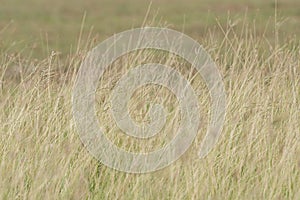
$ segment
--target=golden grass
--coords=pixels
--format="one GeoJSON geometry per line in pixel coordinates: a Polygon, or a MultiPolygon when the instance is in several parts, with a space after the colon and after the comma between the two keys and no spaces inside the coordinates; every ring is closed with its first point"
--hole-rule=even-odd
{"type": "MultiPolygon", "coordinates": [[[[248,27],[238,35],[230,28],[224,32],[224,40],[219,41],[212,35],[207,34],[207,40],[201,41],[217,63],[224,78],[228,100],[226,119],[221,137],[215,149],[204,159],[198,159],[197,154],[208,120],[209,97],[199,76],[192,85],[200,96],[201,113],[203,124],[200,128],[198,136],[190,149],[177,162],[162,170],[145,174],[128,174],[108,168],[93,158],[83,146],[79,138],[72,116],[72,89],[78,68],[88,48],[80,48],[77,54],[63,61],[54,52],[45,60],[39,61],[23,60],[17,55],[1,54],[0,75],[1,86],[0,91],[0,193],[1,199],[175,199],[297,199],[300,195],[300,62],[300,49],[298,41],[291,39],[285,44],[270,45],[265,38],[256,36],[248,27]]],[[[104,94],[109,93],[109,88],[105,93],[98,89],[98,119],[106,125],[108,137],[115,133],[124,142],[119,146],[133,150],[146,151],[153,148],[159,148],[165,137],[159,135],[159,139],[146,142],[131,141],[116,130],[104,108],[107,98],[104,94]]],[[[170,108],[170,112],[176,110],[176,100],[161,87],[156,96],[151,96],[153,88],[149,87],[139,90],[130,102],[133,118],[143,120],[146,108],[143,102],[153,100],[163,101],[170,108]]],[[[177,69],[188,78],[192,68],[176,59],[171,59],[173,55],[165,55],[168,57],[156,59],[164,64],[168,64],[177,69]]],[[[112,88],[113,80],[117,79],[120,75],[112,66],[106,78],[100,80],[112,88]]],[[[176,113],[167,122],[171,123],[164,132],[171,135],[176,113]]],[[[138,60],[141,64],[152,59],[153,54],[146,54],[145,60],[141,54],[138,60]]],[[[116,67],[122,67],[122,73],[126,72],[127,68],[115,62],[116,67]]]]}

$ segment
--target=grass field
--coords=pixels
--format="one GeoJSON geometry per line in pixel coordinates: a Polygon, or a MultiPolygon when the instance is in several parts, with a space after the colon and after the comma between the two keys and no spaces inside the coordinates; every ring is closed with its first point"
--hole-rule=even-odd
{"type": "MultiPolygon", "coordinates": [[[[144,1],[134,0],[122,1],[94,0],[88,1],[2,0],[0,7],[0,185],[0,199],[299,199],[300,195],[300,30],[300,4],[299,0],[271,1],[239,1],[235,0],[219,1],[214,0],[194,1],[164,0],[144,1]],[[132,174],[116,171],[105,166],[92,157],[82,144],[78,134],[72,114],[72,91],[78,69],[87,52],[104,39],[115,33],[143,25],[144,20],[144,25],[166,27],[184,32],[200,42],[218,65],[224,81],[227,97],[227,111],[223,132],[217,145],[205,159],[198,159],[198,150],[207,127],[210,101],[208,93],[199,74],[193,78],[192,85],[199,97],[203,125],[190,149],[178,160],[168,167],[152,173],[142,174],[132,174]]],[[[120,58],[105,74],[100,85],[107,90],[97,90],[97,114],[106,129],[106,135],[120,147],[132,151],[149,151],[160,147],[171,138],[177,122],[176,110],[178,105],[175,98],[165,88],[146,87],[139,90],[132,98],[129,105],[133,118],[137,121],[143,121],[147,110],[147,101],[161,102],[170,109],[170,118],[164,132],[167,136],[160,134],[158,138],[145,141],[130,139],[120,132],[107,112],[109,94],[115,83],[130,67],[134,58],[137,63],[145,63],[153,61],[168,65],[177,70],[189,80],[193,68],[168,54],[162,57],[149,53],[143,54],[134,54],[120,58]]]]}

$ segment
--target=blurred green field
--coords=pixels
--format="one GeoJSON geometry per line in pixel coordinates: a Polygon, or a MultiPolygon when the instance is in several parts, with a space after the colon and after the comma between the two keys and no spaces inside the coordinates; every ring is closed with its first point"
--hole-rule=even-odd
{"type": "MultiPolygon", "coordinates": [[[[2,0],[0,8],[0,50],[11,53],[17,52],[36,57],[44,57],[48,55],[51,50],[65,53],[74,52],[76,47],[84,16],[86,16],[83,28],[83,33],[86,38],[91,29],[92,31],[91,36],[100,41],[110,36],[114,33],[126,30],[132,27],[140,27],[144,20],[148,9],[150,6],[150,11],[146,22],[154,21],[153,25],[167,25],[172,28],[182,31],[198,39],[205,36],[208,31],[214,29],[216,34],[223,38],[221,27],[225,28],[230,23],[234,25],[237,33],[245,23],[255,24],[255,30],[259,36],[264,36],[270,39],[271,42],[274,37],[274,30],[275,4],[273,0],[262,1],[256,0],[245,1],[229,0],[220,1],[214,0],[204,0],[200,1],[190,0],[183,1],[177,0],[156,0],[152,1],[128,0],[94,0],[84,1],[80,0],[68,1],[54,0],[50,1],[42,0],[29,0],[25,1],[13,0],[2,0]]],[[[286,36],[297,37],[300,35],[300,1],[296,0],[283,0],[278,2],[277,15],[277,26],[279,33],[279,39],[284,40],[286,36]]]]}

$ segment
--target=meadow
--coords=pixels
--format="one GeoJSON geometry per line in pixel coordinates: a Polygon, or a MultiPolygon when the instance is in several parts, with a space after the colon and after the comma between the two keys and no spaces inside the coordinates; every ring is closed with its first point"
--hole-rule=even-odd
{"type": "Polygon", "coordinates": [[[300,2],[296,0],[274,1],[242,0],[210,1],[178,0],[144,1],[134,0],[122,1],[95,0],[87,1],[3,0],[0,6],[0,199],[299,199],[300,195],[300,30],[300,2]],[[207,51],[218,66],[224,81],[227,98],[227,107],[226,118],[221,137],[212,152],[202,160],[198,158],[199,146],[204,136],[209,119],[210,97],[200,75],[190,76],[195,74],[191,65],[170,54],[159,54],[151,52],[135,53],[119,58],[105,73],[99,84],[102,88],[97,89],[97,116],[105,128],[107,136],[120,147],[129,151],[146,152],[160,147],[171,139],[178,120],[176,98],[164,88],[147,87],[139,89],[131,99],[129,106],[132,117],[138,122],[143,121],[148,108],[148,102],[163,102],[170,114],[164,133],[148,141],[129,138],[119,130],[107,111],[109,107],[109,94],[115,83],[134,63],[140,64],[154,61],[177,69],[187,79],[192,81],[191,85],[199,96],[202,124],[197,137],[187,152],[170,166],[152,173],[140,174],[125,173],[107,167],[96,160],[81,143],[72,113],[72,93],[78,70],[86,54],[100,42],[116,33],[135,27],[145,26],[167,27],[183,32],[198,41],[207,51]]]}

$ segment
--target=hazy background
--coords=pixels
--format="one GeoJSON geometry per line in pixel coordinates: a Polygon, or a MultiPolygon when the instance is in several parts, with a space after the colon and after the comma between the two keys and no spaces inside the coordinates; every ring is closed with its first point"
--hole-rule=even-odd
{"type": "MultiPolygon", "coordinates": [[[[0,47],[1,51],[30,53],[34,57],[46,57],[52,50],[64,53],[73,52],[77,43],[81,28],[84,16],[86,16],[83,28],[83,38],[86,38],[92,28],[92,32],[91,37],[96,38],[99,42],[115,33],[126,30],[132,27],[140,27],[145,19],[147,11],[150,7],[150,11],[146,21],[148,24],[154,20],[153,25],[167,25],[172,28],[182,31],[197,39],[201,39],[209,30],[216,29],[212,32],[223,37],[221,26],[225,29],[228,24],[232,24],[237,32],[242,29],[245,24],[250,23],[254,28],[258,36],[263,36],[269,38],[271,42],[274,36],[275,1],[271,0],[262,1],[260,0],[203,0],[199,1],[193,0],[156,0],[152,1],[130,0],[91,0],[87,1],[79,0],[67,0],[63,1],[59,0],[28,0],[24,1],[16,0],[2,0],[0,8],[0,47]]],[[[300,30],[300,1],[296,0],[280,0],[277,5],[277,28],[279,28],[279,39],[284,41],[288,36],[293,37],[299,36],[300,30]]]]}

